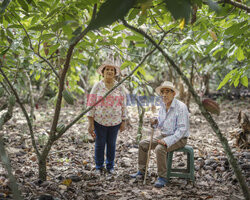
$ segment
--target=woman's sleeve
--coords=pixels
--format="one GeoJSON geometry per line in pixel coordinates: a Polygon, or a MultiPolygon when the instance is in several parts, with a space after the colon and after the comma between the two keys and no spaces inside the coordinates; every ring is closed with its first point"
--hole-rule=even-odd
{"type": "Polygon", "coordinates": [[[122,120],[126,120],[127,118],[127,108],[126,101],[127,103],[126,99],[127,101],[126,96],[125,88],[123,86],[121,88],[123,89],[121,91],[123,99],[122,104],[122,120]]]}
{"type": "MultiPolygon", "coordinates": [[[[97,93],[99,85],[99,81],[98,83],[94,84],[93,88],[91,90],[90,94],[87,95],[87,109],[95,104],[97,100],[97,93]]],[[[93,107],[87,114],[88,117],[94,117],[94,112],[95,114],[96,107],[93,107]]]]}

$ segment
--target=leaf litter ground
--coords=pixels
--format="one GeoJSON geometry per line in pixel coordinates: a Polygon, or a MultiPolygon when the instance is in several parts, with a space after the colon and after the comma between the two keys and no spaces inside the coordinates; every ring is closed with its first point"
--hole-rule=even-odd
{"type": "MultiPolygon", "coordinates": [[[[37,199],[42,196],[45,199],[89,199],[111,200],[148,199],[168,199],[172,200],[207,199],[219,199],[237,200],[244,199],[238,183],[230,166],[220,143],[215,134],[200,112],[196,105],[191,104],[190,129],[191,134],[188,143],[194,148],[195,158],[195,177],[196,179],[194,184],[184,179],[171,179],[171,182],[165,187],[161,189],[157,189],[152,186],[157,178],[157,170],[155,153],[152,151],[149,167],[149,172],[146,185],[143,185],[143,179],[130,179],[129,174],[137,171],[137,157],[138,147],[136,140],[138,121],[137,107],[129,107],[129,115],[131,127],[123,133],[119,133],[117,144],[115,167],[117,174],[112,177],[105,173],[101,176],[96,175],[94,171],[94,144],[91,140],[87,132],[87,121],[85,117],[81,120],[65,133],[63,137],[54,144],[48,157],[47,168],[47,181],[43,182],[38,180],[38,168],[37,159],[33,149],[31,143],[26,122],[21,112],[18,108],[15,110],[13,118],[4,126],[3,132],[5,144],[11,160],[13,171],[18,181],[19,186],[25,199],[37,199]]],[[[221,116],[213,116],[218,124],[222,132],[227,138],[236,158],[250,187],[250,150],[239,150],[235,145],[234,131],[238,128],[237,120],[237,116],[240,110],[248,111],[248,117],[250,109],[249,98],[236,101],[224,101],[221,105],[221,116]]],[[[35,125],[35,132],[37,141],[41,148],[46,141],[48,135],[47,133],[51,124],[53,113],[54,111],[49,107],[44,105],[35,111],[36,118],[35,125]]],[[[74,106],[68,106],[63,108],[61,114],[62,123],[66,124],[76,117],[83,105],[79,104],[74,106]]],[[[8,181],[5,170],[0,164],[0,199],[11,199],[11,193],[8,187],[8,181]]],[[[149,121],[153,114],[150,110],[145,113],[144,123],[143,138],[148,137],[150,132],[149,121]]],[[[179,153],[174,155],[174,165],[180,167],[185,167],[186,164],[185,155],[179,153]]]]}

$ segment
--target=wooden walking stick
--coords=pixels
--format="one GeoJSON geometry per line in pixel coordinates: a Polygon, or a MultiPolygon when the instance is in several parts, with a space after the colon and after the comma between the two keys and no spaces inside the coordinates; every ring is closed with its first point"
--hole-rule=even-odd
{"type": "Polygon", "coordinates": [[[143,183],[145,186],[146,182],[146,178],[148,169],[149,160],[150,158],[151,148],[152,142],[155,129],[155,127],[154,125],[152,129],[151,136],[149,146],[147,158],[146,167],[144,179],[143,183]]]}

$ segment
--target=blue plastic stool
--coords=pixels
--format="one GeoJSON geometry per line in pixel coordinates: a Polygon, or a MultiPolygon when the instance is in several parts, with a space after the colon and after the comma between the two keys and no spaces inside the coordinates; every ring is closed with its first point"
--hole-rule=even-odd
{"type": "Polygon", "coordinates": [[[194,155],[193,148],[190,146],[186,145],[185,147],[167,153],[167,180],[168,180],[172,177],[177,177],[182,178],[189,179],[194,182],[195,179],[194,174],[194,155]],[[187,153],[187,168],[185,169],[176,168],[172,169],[173,153],[175,152],[182,152],[187,153]]]}

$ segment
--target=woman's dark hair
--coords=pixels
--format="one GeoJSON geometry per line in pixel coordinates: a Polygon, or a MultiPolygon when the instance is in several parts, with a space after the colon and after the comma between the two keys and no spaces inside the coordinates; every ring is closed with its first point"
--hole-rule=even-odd
{"type": "MultiPolygon", "coordinates": [[[[103,75],[104,73],[104,71],[106,67],[104,67],[101,72],[103,75]]],[[[114,70],[116,76],[116,68],[114,66],[114,70]]]]}

